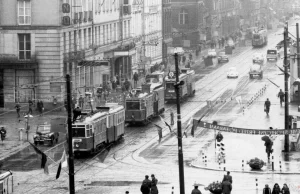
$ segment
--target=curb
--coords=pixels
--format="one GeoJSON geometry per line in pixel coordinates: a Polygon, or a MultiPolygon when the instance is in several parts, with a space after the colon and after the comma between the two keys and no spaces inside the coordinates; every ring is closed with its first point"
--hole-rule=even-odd
{"type": "MultiPolygon", "coordinates": [[[[257,174],[281,174],[296,175],[300,175],[300,172],[287,172],[271,171],[264,171],[266,172],[258,171],[252,171],[244,170],[246,171],[237,170],[233,170],[227,169],[226,171],[234,172],[239,173],[257,174]]],[[[192,163],[191,162],[190,167],[206,170],[215,171],[225,171],[222,169],[212,168],[200,166],[199,165],[195,165],[192,163]]]]}

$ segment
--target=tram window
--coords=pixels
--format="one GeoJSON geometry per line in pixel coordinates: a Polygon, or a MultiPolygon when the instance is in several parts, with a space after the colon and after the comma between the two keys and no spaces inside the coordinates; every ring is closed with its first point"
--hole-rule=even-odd
{"type": "Polygon", "coordinates": [[[140,102],[138,101],[132,102],[134,101],[129,101],[131,102],[126,102],[126,106],[127,110],[139,110],[140,108],[140,102]]]}
{"type": "Polygon", "coordinates": [[[73,127],[74,131],[73,137],[85,137],[85,128],[74,128],[73,127]]]}
{"type": "Polygon", "coordinates": [[[260,39],[260,35],[253,35],[253,38],[256,39],[260,39]]]}
{"type": "Polygon", "coordinates": [[[90,130],[87,130],[86,133],[86,137],[90,137],[91,133],[90,135],[90,130]]]}
{"type": "Polygon", "coordinates": [[[166,88],[169,89],[174,89],[174,83],[173,82],[171,83],[166,83],[166,88]]]}

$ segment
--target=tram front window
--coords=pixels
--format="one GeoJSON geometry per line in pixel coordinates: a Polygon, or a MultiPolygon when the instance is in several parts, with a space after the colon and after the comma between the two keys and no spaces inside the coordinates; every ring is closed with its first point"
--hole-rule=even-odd
{"type": "Polygon", "coordinates": [[[174,89],[174,83],[172,82],[168,82],[170,83],[166,83],[166,88],[169,89],[174,89]]]}
{"type": "Polygon", "coordinates": [[[85,137],[85,128],[73,128],[73,137],[85,137]]]}
{"type": "Polygon", "coordinates": [[[138,101],[129,101],[131,102],[126,102],[126,109],[129,110],[139,110],[140,108],[140,102],[138,101]]]}
{"type": "Polygon", "coordinates": [[[253,38],[256,39],[260,39],[260,35],[253,35],[253,38]]]}

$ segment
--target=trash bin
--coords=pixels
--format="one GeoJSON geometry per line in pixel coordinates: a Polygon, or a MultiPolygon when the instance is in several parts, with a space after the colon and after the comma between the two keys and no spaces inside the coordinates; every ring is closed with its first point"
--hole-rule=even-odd
{"type": "Polygon", "coordinates": [[[225,49],[225,54],[232,54],[232,47],[228,46],[226,46],[225,49]]]}

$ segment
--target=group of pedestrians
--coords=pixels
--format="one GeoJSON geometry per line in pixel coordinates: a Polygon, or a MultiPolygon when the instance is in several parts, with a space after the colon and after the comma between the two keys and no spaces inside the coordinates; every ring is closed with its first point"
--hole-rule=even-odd
{"type": "MultiPolygon", "coordinates": [[[[44,109],[44,105],[42,100],[38,100],[37,103],[36,108],[37,106],[37,109],[40,114],[41,117],[43,114],[44,109]]],[[[28,102],[28,110],[26,114],[27,115],[32,115],[33,113],[33,109],[34,103],[32,99],[29,99],[28,102]]],[[[15,105],[16,113],[17,113],[17,117],[20,118],[21,114],[20,115],[21,107],[21,106],[19,102],[18,101],[15,105]]]]}
{"type": "Polygon", "coordinates": [[[280,187],[278,183],[275,183],[272,190],[271,189],[268,184],[266,184],[264,189],[263,190],[263,194],[290,194],[290,192],[289,188],[286,183],[284,183],[282,189],[280,189],[280,187]]]}
{"type": "Polygon", "coordinates": [[[151,175],[151,180],[149,180],[149,176],[147,175],[146,174],[145,178],[142,183],[140,190],[142,193],[143,194],[158,194],[158,190],[157,186],[158,180],[156,179],[154,174],[151,175]]]}
{"type": "MultiPolygon", "coordinates": [[[[267,98],[264,104],[264,110],[266,113],[268,117],[269,115],[269,114],[271,103],[269,99],[270,98],[267,98]]],[[[285,101],[284,97],[285,99],[285,95],[283,91],[282,90],[281,88],[277,96],[280,100],[280,104],[282,107],[282,103],[285,101]]]]}

